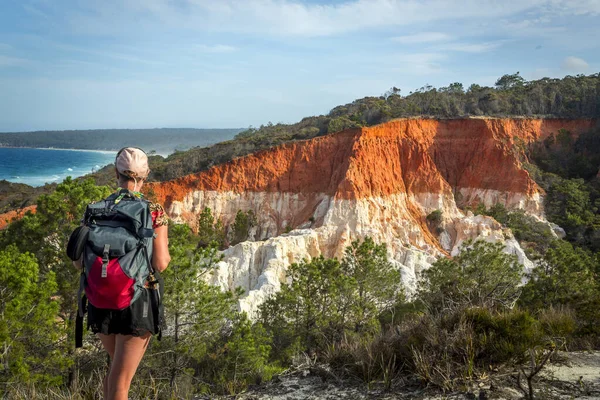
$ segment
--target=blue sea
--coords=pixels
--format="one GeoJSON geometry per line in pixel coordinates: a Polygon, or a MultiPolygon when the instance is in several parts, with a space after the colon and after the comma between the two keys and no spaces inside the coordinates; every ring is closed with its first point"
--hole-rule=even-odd
{"type": "Polygon", "coordinates": [[[21,148],[0,148],[0,180],[7,180],[13,182],[23,183],[33,186],[41,186],[47,183],[62,182],[67,176],[78,177],[95,171],[106,165],[114,162],[116,152],[77,150],[43,149],[21,148]]]}

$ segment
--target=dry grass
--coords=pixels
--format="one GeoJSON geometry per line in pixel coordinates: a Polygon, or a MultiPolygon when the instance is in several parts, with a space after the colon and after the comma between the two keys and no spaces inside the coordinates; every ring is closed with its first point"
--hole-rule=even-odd
{"type": "MultiPolygon", "coordinates": [[[[32,400],[102,400],[102,379],[105,371],[95,370],[89,376],[80,379],[76,378],[71,388],[43,387],[42,386],[18,384],[8,385],[5,393],[1,393],[3,400],[21,400],[25,399],[32,400]]],[[[188,399],[192,397],[194,390],[193,386],[184,382],[177,382],[172,389],[167,379],[163,381],[154,379],[151,375],[142,374],[145,376],[139,376],[135,378],[130,391],[130,400],[173,400],[188,399]]]]}

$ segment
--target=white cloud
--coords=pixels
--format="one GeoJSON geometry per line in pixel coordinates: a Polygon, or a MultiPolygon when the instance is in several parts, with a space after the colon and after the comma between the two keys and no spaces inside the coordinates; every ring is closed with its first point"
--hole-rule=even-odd
{"type": "Polygon", "coordinates": [[[0,56],[0,67],[10,67],[15,66],[24,65],[28,63],[28,60],[22,58],[12,57],[1,55],[0,56]]]}
{"type": "Polygon", "coordinates": [[[450,35],[440,32],[422,32],[420,33],[395,37],[392,38],[393,41],[404,44],[417,44],[434,42],[447,41],[451,39],[450,35]]]}
{"type": "Polygon", "coordinates": [[[561,69],[572,72],[583,72],[589,68],[589,64],[584,60],[580,58],[571,56],[565,58],[561,64],[561,69]]]}
{"type": "Polygon", "coordinates": [[[40,17],[47,19],[49,18],[49,16],[38,8],[30,4],[23,4],[22,6],[25,11],[35,16],[40,17]]]}
{"type": "Polygon", "coordinates": [[[596,0],[547,0],[547,12],[562,15],[590,15],[594,16],[600,14],[600,1],[596,0]]]}
{"type": "Polygon", "coordinates": [[[403,54],[388,58],[394,63],[393,71],[404,73],[409,73],[417,75],[425,75],[438,74],[443,71],[440,62],[446,59],[446,55],[441,53],[415,53],[411,54],[403,54]]]}
{"type": "Polygon", "coordinates": [[[147,58],[139,57],[130,53],[129,54],[111,51],[105,51],[99,49],[75,46],[66,44],[48,41],[45,41],[46,44],[64,51],[80,53],[92,55],[104,58],[108,58],[130,62],[151,65],[164,65],[167,63],[155,58],[147,58]]]}
{"type": "Polygon", "coordinates": [[[485,52],[490,51],[502,45],[506,41],[498,41],[494,42],[474,43],[450,43],[446,45],[441,45],[436,47],[436,50],[442,51],[442,50],[454,52],[477,53],[481,53],[485,52]]]}
{"type": "MultiPolygon", "coordinates": [[[[488,18],[496,21],[525,12],[534,11],[555,14],[569,12],[568,6],[572,0],[506,0],[502,2],[490,0],[349,0],[332,4],[308,4],[299,0],[182,0],[178,1],[164,0],[105,0],[101,2],[90,2],[79,0],[79,8],[71,13],[71,26],[87,33],[120,34],[125,29],[132,29],[142,26],[147,29],[156,29],[156,22],[191,29],[291,36],[315,37],[342,34],[348,32],[448,20],[479,20],[488,18]],[[145,16],[144,21],[140,21],[139,15],[145,16]],[[151,24],[147,17],[154,19],[151,24]]],[[[595,12],[597,0],[576,0],[578,5],[571,13],[595,12]]],[[[407,40],[420,40],[414,35],[408,35],[407,40]]]]}
{"type": "Polygon", "coordinates": [[[233,46],[219,44],[213,45],[200,44],[195,46],[196,49],[202,52],[209,53],[230,53],[238,50],[237,49],[237,48],[233,46]]]}

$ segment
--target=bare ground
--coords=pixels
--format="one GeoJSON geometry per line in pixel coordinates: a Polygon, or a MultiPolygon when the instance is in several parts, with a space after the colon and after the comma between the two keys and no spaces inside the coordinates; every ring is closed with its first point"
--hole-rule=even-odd
{"type": "MultiPolygon", "coordinates": [[[[335,378],[310,368],[276,378],[272,382],[252,388],[245,393],[236,396],[220,398],[224,400],[330,400],[336,399],[361,400],[371,399],[378,400],[405,400],[409,399],[422,400],[504,399],[509,400],[525,398],[517,388],[515,374],[496,375],[476,383],[465,391],[445,394],[433,388],[417,388],[408,382],[397,382],[391,390],[385,390],[381,383],[373,384],[371,388],[357,382],[347,381],[339,381],[335,378]]],[[[559,354],[558,361],[544,369],[536,380],[534,387],[536,399],[600,399],[600,352],[571,352],[559,354]]],[[[216,398],[215,397],[197,397],[197,400],[216,398]]]]}

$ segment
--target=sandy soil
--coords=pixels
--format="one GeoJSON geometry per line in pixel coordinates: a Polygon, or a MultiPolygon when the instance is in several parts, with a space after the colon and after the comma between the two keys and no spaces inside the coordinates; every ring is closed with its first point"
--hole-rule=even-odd
{"type": "MultiPolygon", "coordinates": [[[[304,370],[293,374],[277,378],[273,381],[259,387],[252,388],[246,393],[233,397],[222,397],[223,400],[329,400],[337,399],[358,400],[374,399],[379,400],[435,400],[500,399],[511,400],[522,399],[523,395],[516,387],[516,381],[511,374],[493,378],[484,382],[477,383],[468,392],[445,394],[426,389],[406,389],[406,387],[399,387],[387,392],[379,385],[369,389],[363,384],[348,382],[340,382],[321,376],[309,370],[304,370]]],[[[572,352],[559,354],[561,361],[548,366],[540,375],[534,385],[536,399],[600,399],[600,352],[572,352]]],[[[216,397],[199,397],[195,400],[202,400],[216,397]]]]}

